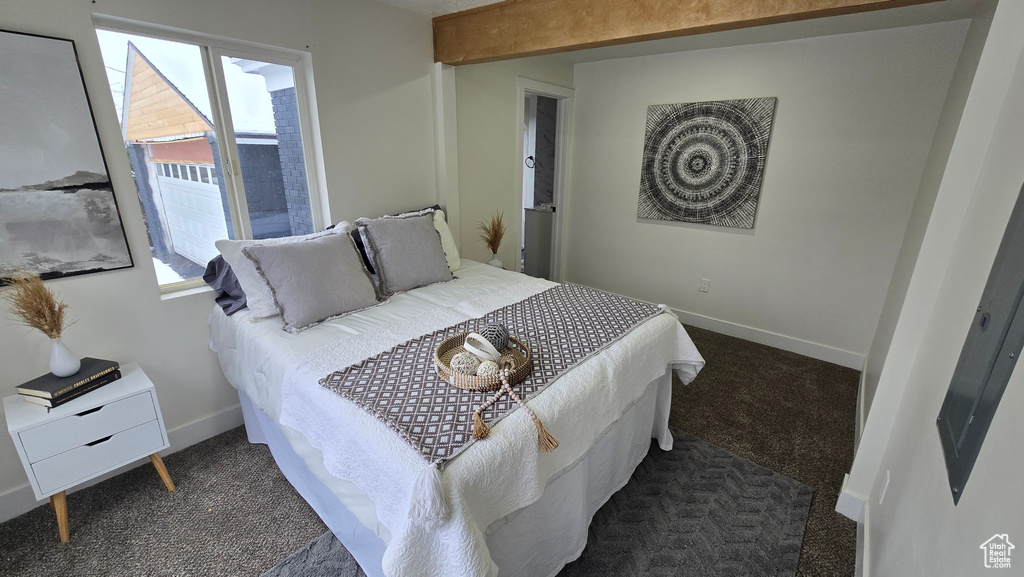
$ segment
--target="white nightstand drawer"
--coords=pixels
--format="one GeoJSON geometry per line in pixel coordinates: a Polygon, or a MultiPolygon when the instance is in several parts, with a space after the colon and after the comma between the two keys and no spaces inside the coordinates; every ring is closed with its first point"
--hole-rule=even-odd
{"type": "Polygon", "coordinates": [[[42,492],[48,494],[72,485],[101,473],[149,455],[163,446],[163,437],[159,421],[155,420],[149,422],[113,435],[108,439],[95,444],[82,446],[30,465],[42,492]]]}
{"type": "Polygon", "coordinates": [[[30,462],[34,463],[97,440],[153,420],[157,418],[152,397],[149,391],[148,391],[73,415],[47,422],[19,433],[24,448],[30,462]]]}

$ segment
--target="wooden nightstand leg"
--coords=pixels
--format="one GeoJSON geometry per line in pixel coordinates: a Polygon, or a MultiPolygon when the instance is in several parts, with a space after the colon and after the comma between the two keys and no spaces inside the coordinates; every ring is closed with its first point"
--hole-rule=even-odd
{"type": "Polygon", "coordinates": [[[60,538],[61,542],[69,542],[69,528],[66,501],[66,490],[50,496],[50,501],[56,513],[58,524],[60,538]]]}
{"type": "Polygon", "coordinates": [[[150,458],[159,475],[170,492],[175,491],[175,486],[169,474],[166,469],[161,457],[158,453],[152,453],[150,458]]]}

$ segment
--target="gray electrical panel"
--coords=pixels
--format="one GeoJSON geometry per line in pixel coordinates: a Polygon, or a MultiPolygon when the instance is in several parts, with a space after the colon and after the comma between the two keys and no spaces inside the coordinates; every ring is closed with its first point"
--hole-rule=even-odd
{"type": "Polygon", "coordinates": [[[937,420],[937,425],[945,459],[949,482],[954,504],[958,503],[999,403],[1024,344],[1024,307],[1021,300],[1024,295],[1024,188],[1022,188],[1004,234],[979,305],[963,347],[951,382],[937,420]]]}

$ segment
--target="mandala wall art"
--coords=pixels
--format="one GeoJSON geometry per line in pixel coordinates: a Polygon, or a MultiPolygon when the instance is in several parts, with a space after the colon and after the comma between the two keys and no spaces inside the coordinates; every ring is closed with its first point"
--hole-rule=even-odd
{"type": "Polygon", "coordinates": [[[776,97],[657,105],[648,107],[637,216],[643,219],[678,221],[741,228],[753,228],[776,103],[776,97]]]}

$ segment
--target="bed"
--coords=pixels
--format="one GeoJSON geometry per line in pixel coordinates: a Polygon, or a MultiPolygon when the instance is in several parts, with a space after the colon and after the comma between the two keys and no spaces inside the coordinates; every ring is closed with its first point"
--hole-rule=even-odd
{"type": "Polygon", "coordinates": [[[423,459],[378,419],[317,382],[330,372],[460,320],[472,319],[551,289],[557,284],[463,259],[455,280],[394,294],[387,303],[323,323],[293,335],[281,330],[280,319],[257,320],[246,308],[229,317],[217,306],[210,315],[211,345],[228,380],[238,391],[250,442],[268,444],[280,469],[370,576],[553,576],[583,551],[591,518],[613,493],[625,485],[655,438],[663,450],[671,450],[672,438],[667,427],[673,370],[688,384],[703,366],[703,360],[677,319],[665,308],[566,372],[563,377],[527,402],[561,444],[555,452],[538,451],[536,434],[525,410],[513,411],[492,425],[490,438],[470,443],[439,472],[446,513],[438,518],[410,514],[425,471],[423,459]]]}

